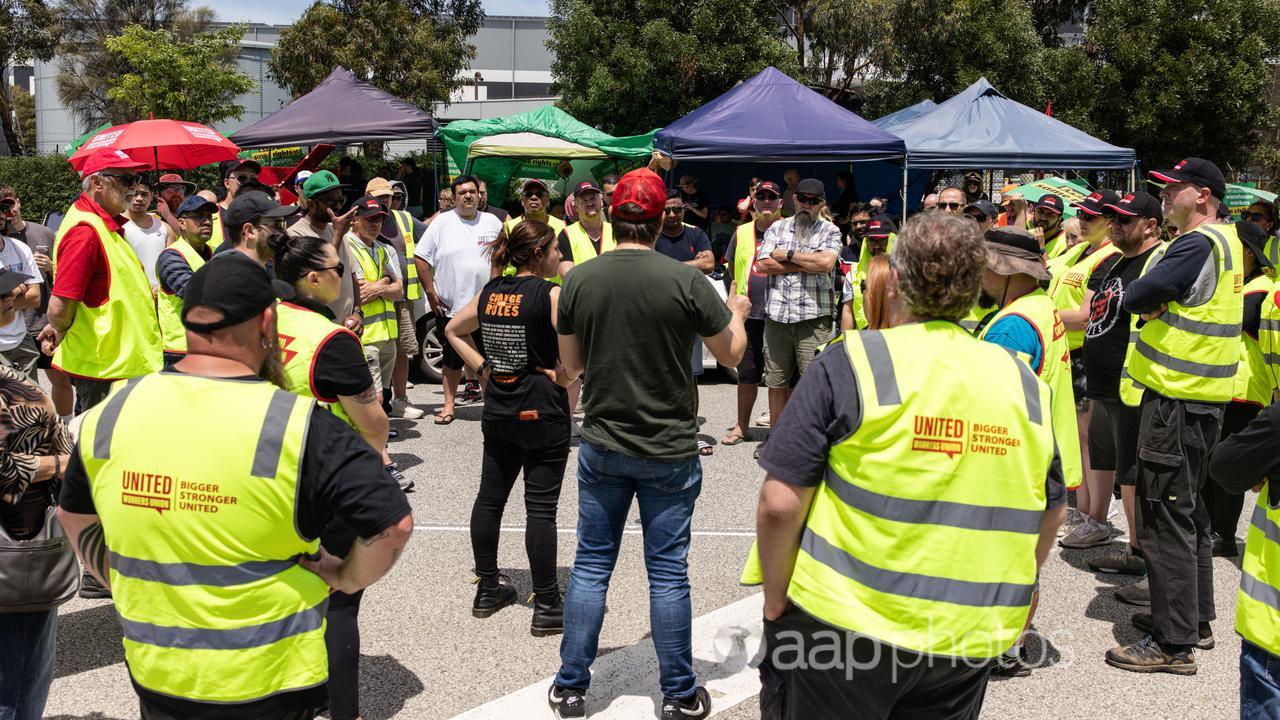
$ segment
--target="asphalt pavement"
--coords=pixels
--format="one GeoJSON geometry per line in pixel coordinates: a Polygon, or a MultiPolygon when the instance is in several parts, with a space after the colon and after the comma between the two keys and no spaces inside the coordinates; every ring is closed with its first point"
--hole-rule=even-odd
{"type": "MultiPolygon", "coordinates": [[[[418,485],[409,495],[417,528],[404,556],[387,577],[366,592],[360,614],[362,638],[361,703],[364,720],[470,718],[550,718],[544,691],[558,667],[559,637],[535,638],[529,634],[530,605],[510,606],[485,621],[470,616],[474,590],[468,522],[479,479],[481,452],[480,405],[460,407],[454,424],[435,427],[429,414],[420,421],[393,421],[401,437],[391,445],[392,456],[418,485]]],[[[1168,717],[1209,719],[1238,717],[1238,636],[1232,631],[1239,560],[1214,559],[1217,606],[1216,649],[1197,652],[1198,676],[1135,675],[1104,664],[1104,650],[1140,637],[1128,622],[1135,609],[1114,599],[1114,588],[1136,578],[1093,574],[1086,561],[1121,549],[1118,541],[1109,548],[1053,552],[1041,575],[1042,597],[1034,626],[1048,642],[1031,642],[1038,667],[1029,678],[992,681],[987,692],[983,718],[1101,718],[1168,717]]],[[[758,677],[749,664],[759,639],[760,598],[757,589],[738,586],[739,569],[753,538],[755,501],[763,476],[751,455],[765,429],[754,427],[751,441],[731,447],[716,445],[714,456],[704,459],[704,482],[696,510],[690,555],[696,670],[711,689],[716,717],[734,720],[758,717],[758,677]]],[[[637,513],[634,508],[612,584],[588,708],[598,718],[654,718],[658,693],[656,662],[648,636],[648,600],[637,513]]],[[[75,599],[60,609],[54,682],[45,716],[62,720],[138,718],[137,704],[123,661],[119,624],[110,602],[75,599]]],[[[499,561],[524,600],[532,592],[523,546],[523,501],[518,482],[505,518],[499,561]]],[[[710,373],[701,391],[702,432],[717,442],[732,423],[736,389],[710,373]]],[[[573,560],[576,513],[575,453],[571,457],[559,509],[559,569],[563,588],[573,560]]],[[[410,398],[429,411],[440,405],[439,387],[422,385],[410,390],[410,398]]],[[[765,409],[763,391],[753,417],[765,409]]]]}

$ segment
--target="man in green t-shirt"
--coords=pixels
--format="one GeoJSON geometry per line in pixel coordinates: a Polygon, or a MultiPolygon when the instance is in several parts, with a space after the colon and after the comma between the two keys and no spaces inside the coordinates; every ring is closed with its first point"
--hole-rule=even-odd
{"type": "Polygon", "coordinates": [[[569,377],[588,369],[593,380],[584,386],[584,419],[579,450],[579,540],[565,604],[561,667],[547,697],[559,717],[580,716],[605,610],[605,599],[621,536],[613,530],[624,525],[634,496],[639,503],[651,592],[651,628],[658,657],[663,703],[690,720],[710,715],[710,696],[696,681],[692,666],[691,611],[687,565],[691,516],[702,478],[697,448],[693,377],[689,360],[696,336],[700,336],[721,365],[736,366],[747,347],[744,321],[751,307],[745,295],[730,296],[727,307],[699,270],[654,251],[667,194],[660,176],[645,168],[624,175],[614,191],[610,216],[618,248],[574,269],[566,278],[559,301],[557,326],[561,358],[569,377]]]}

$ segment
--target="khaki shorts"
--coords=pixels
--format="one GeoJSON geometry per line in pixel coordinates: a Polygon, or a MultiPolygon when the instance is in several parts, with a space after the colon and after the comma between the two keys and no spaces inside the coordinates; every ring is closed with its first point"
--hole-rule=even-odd
{"type": "Polygon", "coordinates": [[[384,389],[390,389],[396,361],[397,349],[397,340],[387,340],[364,345],[364,355],[374,382],[374,386],[384,389]]]}
{"type": "Polygon", "coordinates": [[[398,345],[398,351],[409,357],[415,357],[419,351],[415,328],[409,303],[405,302],[400,302],[395,304],[399,326],[398,345]]]}
{"type": "Polygon", "coordinates": [[[793,380],[804,374],[821,347],[834,337],[831,318],[825,316],[796,323],[781,323],[766,318],[764,328],[764,384],[770,388],[781,388],[790,387],[793,380]]]}

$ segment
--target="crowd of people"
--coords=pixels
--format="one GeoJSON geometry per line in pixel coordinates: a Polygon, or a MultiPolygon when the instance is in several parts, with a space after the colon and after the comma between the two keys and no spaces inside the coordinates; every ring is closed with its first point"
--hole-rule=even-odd
{"type": "Polygon", "coordinates": [[[518,215],[491,206],[483,179],[458,175],[425,220],[409,211],[405,182],[318,170],[293,177],[285,205],[251,159],[223,163],[221,188],[200,190],[173,172],[147,183],[142,162],[102,149],[82,167],[82,190],[55,231],[23,218],[14,190],[0,185],[0,407],[7,443],[0,455],[0,525],[13,542],[47,540],[57,520],[70,542],[42,544],[46,571],[0,613],[4,717],[39,718],[51,683],[57,606],[72,595],[112,599],[121,621],[128,668],[145,718],[358,718],[359,610],[364,589],[388,572],[411,538],[410,480],[389,456],[390,418],[424,419],[406,395],[420,318],[431,313],[442,349],[443,403],[432,422],[454,423],[459,403],[483,402],[481,477],[471,516],[476,618],[489,618],[518,599],[499,567],[498,536],[511,489],[522,476],[535,636],[561,635],[561,664],[546,698],[557,718],[583,717],[612,573],[633,500],[640,514],[663,718],[707,718],[713,699],[694,672],[687,556],[705,457],[716,445],[699,433],[697,381],[705,352],[737,373],[737,412],[720,446],[748,442],[760,386],[766,387],[768,436],[755,450],[765,477],[743,583],[763,585],[762,717],[977,717],[991,675],[1027,676],[1040,569],[1054,543],[1071,550],[1105,546],[1128,529],[1125,552],[1089,563],[1095,571],[1146,577],[1116,590],[1143,638],[1109,650],[1102,660],[1119,670],[1195,675],[1197,652],[1214,648],[1213,555],[1240,555],[1236,534],[1246,490],[1262,490],[1247,531],[1235,628],[1242,636],[1240,716],[1280,715],[1280,493],[1266,479],[1279,460],[1280,306],[1276,205],[1262,200],[1232,219],[1220,169],[1197,157],[1149,175],[1156,194],[1099,189],[1069,208],[1060,196],[986,198],[978,174],[924,197],[923,207],[901,226],[882,197],[863,203],[845,172],[830,203],[826,183],[788,169],[781,181],[753,177],[743,204],[716,212],[688,174],[672,189],[650,168],[578,183],[562,206],[538,178],[520,184],[518,215]],[[577,437],[578,541],[567,589],[556,582],[557,510],[573,439],[577,437]],[[832,637],[858,670],[795,662],[832,637]]]}

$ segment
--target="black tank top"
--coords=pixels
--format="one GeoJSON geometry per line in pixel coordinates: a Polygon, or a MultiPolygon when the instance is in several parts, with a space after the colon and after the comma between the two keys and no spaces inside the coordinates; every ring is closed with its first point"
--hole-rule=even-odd
{"type": "Polygon", "coordinates": [[[531,276],[500,276],[489,281],[481,291],[477,307],[484,354],[492,369],[485,393],[483,419],[537,419],[569,422],[567,392],[535,368],[554,369],[558,360],[558,339],[553,324],[550,294],[553,285],[544,279],[531,276]]]}

